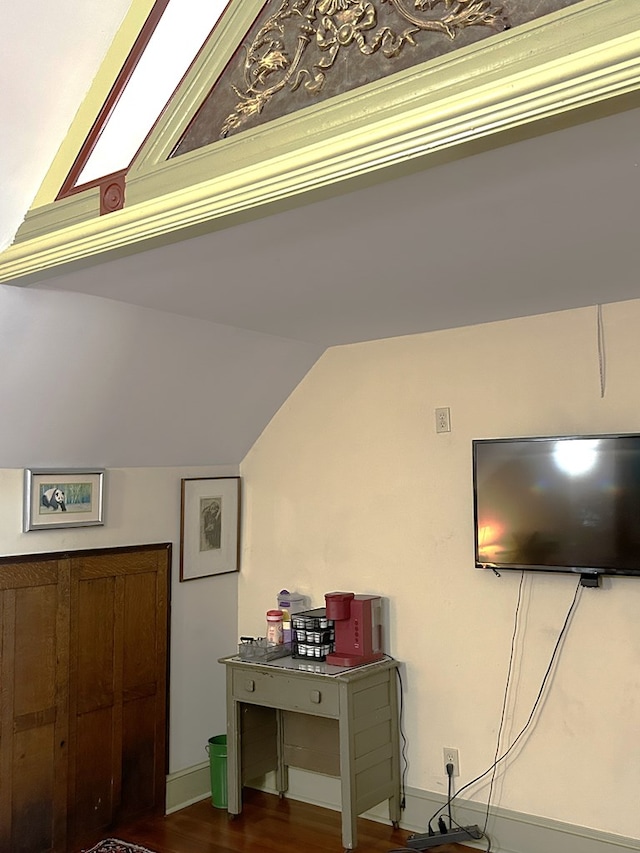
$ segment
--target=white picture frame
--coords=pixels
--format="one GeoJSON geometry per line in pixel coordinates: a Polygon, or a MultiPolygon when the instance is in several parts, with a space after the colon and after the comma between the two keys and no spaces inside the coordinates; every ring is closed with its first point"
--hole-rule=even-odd
{"type": "Polygon", "coordinates": [[[104,488],[105,470],[100,468],[88,469],[62,468],[57,469],[26,468],[24,474],[23,531],[27,532],[44,529],[104,525],[104,488]]]}

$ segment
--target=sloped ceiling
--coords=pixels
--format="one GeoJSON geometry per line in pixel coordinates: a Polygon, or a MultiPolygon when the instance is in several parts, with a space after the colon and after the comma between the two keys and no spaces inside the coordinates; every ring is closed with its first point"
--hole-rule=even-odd
{"type": "Polygon", "coordinates": [[[98,298],[70,293],[53,293],[3,286],[0,290],[0,393],[4,418],[0,448],[0,467],[153,467],[239,463],[275,412],[319,356],[321,348],[98,298]]]}
{"type": "Polygon", "coordinates": [[[2,59],[2,84],[0,88],[0,114],[2,122],[0,137],[0,251],[11,243],[31,204],[132,0],[58,0],[54,3],[35,0],[28,3],[10,3],[3,6],[0,33],[0,55],[2,59]]]}
{"type": "MultiPolygon", "coordinates": [[[[355,182],[288,200],[289,210],[265,205],[248,223],[229,223],[207,234],[109,261],[97,257],[78,272],[49,270],[39,287],[81,292],[321,346],[424,331],[636,297],[633,273],[638,255],[634,224],[637,218],[640,100],[637,91],[443,151],[438,155],[373,172],[355,182]]],[[[2,224],[7,232],[27,203],[82,93],[67,84],[91,73],[126,8],[115,3],[101,24],[105,40],[91,39],[94,51],[77,51],[94,25],[80,0],[65,0],[48,19],[14,11],[13,37],[23,50],[13,49],[18,61],[8,65],[8,127],[15,125],[17,132],[3,135],[5,182],[23,189],[3,196],[2,224]],[[24,139],[38,139],[38,160],[24,139]],[[33,118],[63,115],[56,123],[33,118]],[[40,30],[50,25],[50,46],[40,30]]]]}
{"type": "MultiPolygon", "coordinates": [[[[187,318],[88,295],[40,291],[6,285],[0,286],[0,389],[4,419],[0,468],[101,466],[116,467],[205,465],[239,463],[268,421],[322,352],[321,347],[208,322],[206,318],[187,318]]],[[[0,35],[3,75],[0,98],[3,132],[0,137],[0,248],[11,243],[130,3],[126,0],[59,0],[55,5],[39,0],[29,4],[14,4],[4,12],[0,35]]]]}
{"type": "Polygon", "coordinates": [[[496,147],[496,137],[482,149],[459,150],[455,160],[421,169],[416,163],[403,175],[286,210],[210,234],[52,278],[39,287],[88,293],[246,329],[326,346],[427,331],[640,297],[637,276],[640,254],[637,225],[640,208],[640,100],[634,95],[614,105],[623,111],[601,118],[571,115],[572,126],[554,129],[538,127],[535,134],[496,147]]]}
{"type": "MultiPolygon", "coordinates": [[[[452,155],[389,170],[331,193],[295,200],[288,209],[265,209],[251,221],[222,228],[213,233],[59,275],[26,290],[3,286],[0,295],[3,409],[14,413],[0,466],[105,464],[114,465],[208,464],[238,462],[269,419],[326,346],[444,328],[638,297],[640,178],[640,99],[635,93],[588,110],[459,149],[452,155]],[[97,362],[55,370],[73,356],[51,334],[66,315],[80,325],[66,329],[65,344],[77,335],[87,346],[98,332],[97,362]]],[[[129,3],[67,0],[52,4],[39,0],[33,5],[13,4],[0,33],[4,77],[0,93],[4,132],[0,152],[0,245],[9,244],[129,3]]]]}

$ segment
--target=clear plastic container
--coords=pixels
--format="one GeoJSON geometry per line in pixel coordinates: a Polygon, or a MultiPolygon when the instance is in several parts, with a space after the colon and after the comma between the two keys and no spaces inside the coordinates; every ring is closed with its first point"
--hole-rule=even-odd
{"type": "Polygon", "coordinates": [[[278,593],[277,600],[278,609],[283,610],[283,623],[284,641],[289,643],[292,639],[291,622],[292,615],[302,611],[306,608],[305,598],[303,595],[283,589],[278,593]]]}
{"type": "Polygon", "coordinates": [[[285,589],[280,591],[277,597],[278,609],[285,610],[290,614],[292,614],[303,611],[305,608],[305,597],[302,595],[285,589]]]}

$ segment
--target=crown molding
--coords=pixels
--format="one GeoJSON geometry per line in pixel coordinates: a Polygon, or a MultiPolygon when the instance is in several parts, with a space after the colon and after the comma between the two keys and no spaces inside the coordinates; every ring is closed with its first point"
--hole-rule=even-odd
{"type": "MultiPolygon", "coordinates": [[[[305,194],[328,187],[337,192],[341,183],[357,176],[383,174],[385,167],[418,159],[427,166],[430,154],[640,89],[640,7],[623,0],[586,0],[569,8],[316,105],[171,160],[160,162],[146,150],[145,168],[133,168],[127,179],[125,208],[99,217],[97,202],[83,193],[30,212],[13,246],[0,255],[0,281],[28,284],[63,272],[216,229],[265,213],[268,205],[287,200],[304,200],[305,194]]],[[[177,133],[176,121],[168,123],[177,133]]],[[[163,145],[156,139],[153,150],[163,145]]]]}

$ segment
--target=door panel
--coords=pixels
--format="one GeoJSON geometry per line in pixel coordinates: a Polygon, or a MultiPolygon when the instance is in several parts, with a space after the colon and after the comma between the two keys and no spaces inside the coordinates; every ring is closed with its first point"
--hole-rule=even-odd
{"type": "Polygon", "coordinates": [[[93,579],[77,584],[77,596],[73,609],[73,616],[78,625],[74,637],[77,666],[76,675],[76,713],[80,715],[89,713],[99,708],[110,707],[114,704],[115,628],[115,577],[93,579]]]}
{"type": "Polygon", "coordinates": [[[65,850],[66,844],[66,803],[68,660],[68,561],[38,560],[32,563],[20,562],[3,565],[0,580],[0,611],[2,647],[0,709],[0,849],[24,853],[39,851],[65,850]]]}
{"type": "Polygon", "coordinates": [[[157,693],[151,696],[126,702],[123,709],[122,779],[121,816],[126,816],[153,809],[156,802],[156,763],[157,759],[156,750],[157,693]]]}
{"type": "Polygon", "coordinates": [[[164,810],[166,763],[167,620],[169,565],[166,549],[73,558],[72,563],[72,661],[77,661],[76,669],[72,665],[71,704],[71,727],[76,733],[72,796],[82,807],[79,812],[91,812],[91,820],[76,818],[71,836],[78,840],[85,838],[89,830],[106,829],[116,818],[137,814],[150,809],[164,810]],[[98,755],[91,770],[82,766],[81,755],[98,755]],[[88,790],[92,792],[90,801],[83,800],[88,790]]]}
{"type": "Polygon", "coordinates": [[[112,706],[84,713],[78,717],[75,750],[74,832],[80,837],[85,837],[109,825],[112,818],[114,803],[115,762],[113,741],[114,719],[114,710],[112,706]]]}
{"type": "Polygon", "coordinates": [[[166,767],[168,613],[171,548],[167,544],[0,559],[0,851],[19,853],[65,853],[105,830],[121,814],[133,815],[152,809],[164,812],[166,767]]]}

